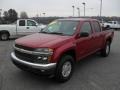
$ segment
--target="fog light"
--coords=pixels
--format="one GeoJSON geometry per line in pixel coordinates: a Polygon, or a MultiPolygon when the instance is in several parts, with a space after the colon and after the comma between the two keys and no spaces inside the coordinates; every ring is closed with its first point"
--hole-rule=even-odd
{"type": "Polygon", "coordinates": [[[39,60],[40,60],[43,58],[41,57],[36,58],[39,60]]]}
{"type": "Polygon", "coordinates": [[[46,57],[41,58],[44,60],[45,60],[49,59],[46,57]]]}

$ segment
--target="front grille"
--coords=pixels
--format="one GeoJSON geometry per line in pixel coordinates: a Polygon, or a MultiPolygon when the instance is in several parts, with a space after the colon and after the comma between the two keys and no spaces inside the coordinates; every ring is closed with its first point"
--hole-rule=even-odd
{"type": "Polygon", "coordinates": [[[38,55],[34,55],[21,52],[20,52],[16,50],[14,51],[16,56],[17,57],[22,60],[33,63],[44,64],[48,64],[48,61],[39,60],[37,59],[38,55]]]}
{"type": "Polygon", "coordinates": [[[15,47],[26,50],[32,51],[36,50],[33,48],[24,46],[16,44],[15,43],[15,47]]]}
{"type": "Polygon", "coordinates": [[[34,63],[37,58],[37,56],[29,54],[18,52],[20,51],[15,50],[15,54],[16,56],[17,57],[25,61],[27,61],[33,63],[34,63]]]}

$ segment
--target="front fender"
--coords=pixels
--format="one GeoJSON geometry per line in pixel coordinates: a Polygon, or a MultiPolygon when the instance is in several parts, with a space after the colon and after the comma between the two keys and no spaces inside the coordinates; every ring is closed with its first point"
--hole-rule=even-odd
{"type": "Polygon", "coordinates": [[[62,55],[66,54],[64,53],[70,50],[75,50],[75,45],[72,43],[67,43],[67,44],[60,46],[62,47],[57,48],[53,54],[53,58],[51,62],[58,62],[62,56],[62,55]]]}

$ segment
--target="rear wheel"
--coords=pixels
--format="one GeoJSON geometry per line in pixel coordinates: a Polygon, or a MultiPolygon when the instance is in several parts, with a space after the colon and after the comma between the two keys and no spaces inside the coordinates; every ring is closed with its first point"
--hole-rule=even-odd
{"type": "Polygon", "coordinates": [[[56,80],[60,82],[64,82],[70,79],[72,75],[74,68],[74,60],[72,56],[68,55],[64,55],[58,64],[56,69],[55,76],[56,80]]]}
{"type": "Polygon", "coordinates": [[[4,41],[9,39],[9,34],[7,33],[1,33],[0,35],[0,39],[4,41]]]}
{"type": "Polygon", "coordinates": [[[105,47],[101,50],[101,54],[102,56],[107,57],[108,56],[110,52],[110,48],[111,44],[110,41],[107,41],[105,47]]]}

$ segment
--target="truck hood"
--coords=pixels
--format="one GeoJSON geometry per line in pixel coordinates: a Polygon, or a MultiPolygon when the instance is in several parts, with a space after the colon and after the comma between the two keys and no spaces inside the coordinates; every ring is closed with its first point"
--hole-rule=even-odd
{"type": "Polygon", "coordinates": [[[16,44],[28,47],[35,48],[56,48],[62,45],[63,44],[64,44],[68,41],[70,40],[71,36],[63,36],[59,35],[47,34],[38,33],[36,34],[35,34],[27,36],[21,38],[16,40],[15,42],[16,44]]]}
{"type": "Polygon", "coordinates": [[[48,25],[41,24],[37,25],[43,29],[48,25]]]}

